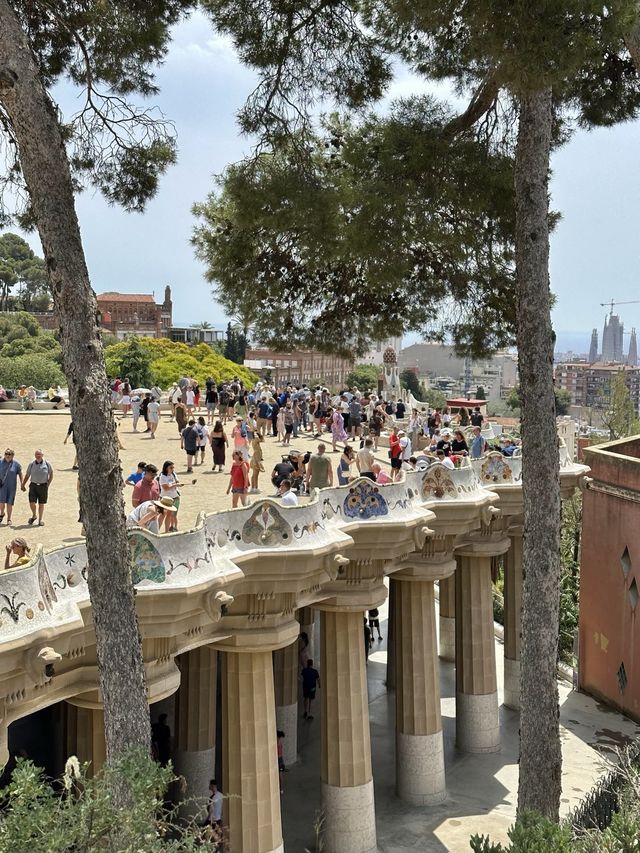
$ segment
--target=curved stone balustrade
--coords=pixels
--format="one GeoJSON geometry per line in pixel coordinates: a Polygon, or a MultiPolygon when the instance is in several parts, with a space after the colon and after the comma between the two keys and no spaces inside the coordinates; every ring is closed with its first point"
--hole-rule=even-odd
{"type": "MultiPolygon", "coordinates": [[[[141,599],[159,589],[187,592],[204,584],[223,587],[242,579],[244,575],[239,566],[276,550],[280,560],[289,552],[336,552],[354,544],[347,532],[360,525],[418,524],[424,517],[425,503],[456,500],[469,496],[480,496],[484,493],[472,467],[451,471],[436,463],[426,472],[409,472],[403,481],[382,486],[362,477],[349,485],[317,491],[312,501],[297,507],[283,507],[274,499],[263,499],[245,508],[200,515],[194,529],[160,536],[134,529],[129,532],[134,580],[141,599]]],[[[28,565],[0,572],[0,646],[24,636],[83,625],[81,606],[88,602],[86,546],[83,541],[44,553],[40,545],[28,565]]]]}

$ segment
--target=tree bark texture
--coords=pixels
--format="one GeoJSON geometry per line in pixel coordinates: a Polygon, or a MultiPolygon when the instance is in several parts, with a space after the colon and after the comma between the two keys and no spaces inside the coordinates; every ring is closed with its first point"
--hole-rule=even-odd
{"type": "Polygon", "coordinates": [[[558,820],[561,786],[561,751],[559,733],[559,703],[556,673],[559,627],[560,543],[560,487],[553,377],[553,340],[550,314],[548,184],[552,127],[552,92],[547,89],[521,98],[515,172],[517,292],[517,336],[522,418],[524,529],[521,666],[520,771],[519,775],[518,812],[535,810],[552,819],[558,820]]]}
{"type": "MultiPolygon", "coordinates": [[[[99,680],[104,705],[107,760],[111,761],[126,749],[133,746],[150,747],[150,730],[143,661],[129,561],[129,549],[126,535],[121,472],[102,347],[98,330],[96,298],[89,281],[76,211],[70,170],[55,107],[45,88],[25,32],[9,1],[0,0],[0,99],[18,145],[21,166],[35,214],[60,326],[64,368],[68,383],[80,477],[80,500],[87,537],[88,581],[96,637],[99,680]]],[[[50,495],[55,506],[55,478],[50,495]]]]}

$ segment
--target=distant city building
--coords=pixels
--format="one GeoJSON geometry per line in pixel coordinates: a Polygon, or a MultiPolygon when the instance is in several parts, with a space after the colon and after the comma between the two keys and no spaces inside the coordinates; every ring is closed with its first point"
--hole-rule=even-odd
{"type": "Polygon", "coordinates": [[[630,366],[636,366],[638,363],[638,356],[637,345],[636,332],[635,328],[632,328],[628,355],[627,358],[627,364],[630,366]]]}
{"type": "Polygon", "coordinates": [[[591,342],[590,346],[588,359],[590,363],[595,363],[598,359],[598,333],[596,327],[592,331],[591,342]]]}
{"type": "Polygon", "coordinates": [[[580,363],[568,363],[557,365],[555,371],[556,385],[569,393],[572,405],[583,407],[602,407],[610,397],[612,380],[618,373],[623,372],[628,390],[636,412],[640,409],[640,367],[617,364],[596,363],[592,364],[580,363]]]}
{"type": "Polygon", "coordinates": [[[169,331],[169,336],[172,341],[193,345],[204,343],[211,346],[218,342],[223,342],[227,339],[225,330],[218,330],[210,328],[203,328],[196,326],[172,326],[169,331]]]}
{"type": "Polygon", "coordinates": [[[426,386],[440,389],[448,396],[463,395],[466,385],[468,393],[475,392],[478,386],[484,387],[487,399],[495,401],[507,398],[512,388],[517,385],[517,357],[514,353],[501,351],[486,359],[468,361],[463,357],[457,355],[453,346],[436,343],[417,343],[400,350],[399,367],[401,372],[406,369],[412,369],[426,386]]]}
{"type": "Polygon", "coordinates": [[[298,385],[316,383],[322,383],[333,389],[343,387],[346,383],[346,377],[353,367],[355,361],[331,354],[315,351],[301,350],[285,353],[259,348],[249,348],[245,355],[244,366],[264,376],[268,371],[276,384],[293,384],[298,385]]]}
{"type": "Polygon", "coordinates": [[[100,325],[104,330],[121,339],[134,335],[157,338],[168,337],[172,322],[171,288],[166,286],[163,304],[156,304],[154,296],[150,294],[129,294],[114,292],[107,292],[97,295],[97,300],[100,318],[100,325]]]}
{"type": "Polygon", "coordinates": [[[602,342],[602,362],[607,363],[623,363],[625,360],[623,352],[624,348],[623,345],[624,325],[620,320],[619,316],[612,313],[605,319],[602,342]]]}

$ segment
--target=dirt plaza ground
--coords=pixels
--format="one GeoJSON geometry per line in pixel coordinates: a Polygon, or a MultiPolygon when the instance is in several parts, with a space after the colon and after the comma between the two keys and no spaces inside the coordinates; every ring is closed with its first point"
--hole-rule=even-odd
{"type": "MultiPolygon", "coordinates": [[[[17,491],[11,529],[7,529],[6,520],[0,526],[0,547],[6,545],[12,536],[24,536],[31,547],[40,543],[47,549],[78,540],[81,534],[81,526],[78,522],[77,471],[73,470],[74,448],[71,440],[63,444],[70,421],[69,409],[49,412],[0,412],[0,434],[1,450],[12,447],[25,472],[36,448],[41,448],[55,471],[42,527],[30,527],[27,523],[30,513],[26,492],[17,491]]],[[[186,456],[180,448],[180,440],[175,422],[169,420],[169,413],[162,413],[155,441],[143,432],[133,433],[131,416],[122,419],[117,413],[118,431],[123,448],[120,452],[124,480],[135,469],[139,461],[153,462],[160,471],[165,459],[176,462],[176,475],[189,485],[181,489],[179,528],[186,529],[193,525],[200,511],[210,512],[231,508],[231,496],[226,495],[231,454],[228,448],[225,474],[211,471],[213,462],[211,447],[207,448],[204,464],[194,467],[193,474],[186,474],[186,456]]],[[[259,484],[262,494],[248,496],[252,502],[275,492],[269,479],[273,466],[288,449],[269,436],[263,443],[265,473],[261,474],[259,484]]],[[[290,448],[314,451],[319,442],[309,433],[292,440],[290,448]]],[[[335,469],[341,454],[331,452],[331,440],[327,435],[326,445],[335,469]]],[[[126,508],[130,510],[132,488],[125,485],[126,508]]],[[[229,422],[225,427],[232,448],[230,435],[233,424],[229,422]]],[[[144,422],[140,421],[137,428],[144,429],[144,422]]],[[[383,448],[380,458],[387,453],[383,448]]]]}

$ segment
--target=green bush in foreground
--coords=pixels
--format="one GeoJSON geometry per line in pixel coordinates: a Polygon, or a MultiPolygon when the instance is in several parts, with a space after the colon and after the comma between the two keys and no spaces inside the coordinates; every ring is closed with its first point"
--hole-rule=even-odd
{"type": "Polygon", "coordinates": [[[0,381],[5,388],[14,389],[23,384],[32,385],[39,390],[47,390],[50,384],[66,385],[66,380],[59,363],[49,356],[42,353],[31,353],[12,357],[0,357],[0,381]]]}
{"type": "Polygon", "coordinates": [[[70,851],[118,851],[124,853],[183,853],[203,848],[203,832],[195,823],[179,827],[172,821],[173,813],[166,813],[163,808],[164,793],[175,778],[171,768],[162,768],[143,752],[131,751],[111,768],[107,768],[94,779],[89,779],[73,758],[68,761],[61,792],[55,789],[31,762],[19,760],[9,786],[4,790],[5,808],[0,814],[0,850],[15,853],[64,853],[70,851]],[[131,804],[125,807],[115,805],[111,795],[114,777],[131,791],[131,804]]]}

